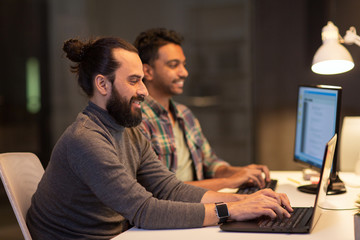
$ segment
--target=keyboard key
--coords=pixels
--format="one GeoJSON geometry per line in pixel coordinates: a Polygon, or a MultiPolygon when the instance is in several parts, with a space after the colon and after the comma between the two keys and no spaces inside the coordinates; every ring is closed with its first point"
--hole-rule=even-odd
{"type": "MultiPolygon", "coordinates": [[[[237,193],[240,194],[250,194],[260,190],[261,189],[257,186],[252,186],[254,185],[249,186],[246,182],[245,184],[241,185],[238,190],[237,193]]],[[[275,191],[277,184],[277,180],[275,179],[271,179],[271,181],[264,183],[266,184],[264,188],[269,188],[275,191]]]]}
{"type": "Polygon", "coordinates": [[[300,222],[307,212],[313,210],[310,208],[294,208],[294,210],[291,214],[291,218],[287,218],[279,219],[281,218],[272,219],[268,217],[260,218],[262,219],[258,222],[258,226],[268,228],[279,229],[277,228],[284,229],[295,228],[300,222]]]}

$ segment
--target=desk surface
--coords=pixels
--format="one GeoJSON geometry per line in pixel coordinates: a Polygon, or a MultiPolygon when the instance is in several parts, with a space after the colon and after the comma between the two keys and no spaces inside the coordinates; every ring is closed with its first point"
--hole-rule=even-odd
{"type": "MultiPolygon", "coordinates": [[[[311,234],[295,234],[237,233],[221,231],[218,226],[189,229],[153,230],[146,230],[133,228],[117,236],[113,239],[127,239],[132,240],[155,239],[159,240],[166,239],[176,240],[199,239],[215,240],[222,239],[230,240],[247,239],[254,239],[264,238],[270,237],[274,239],[325,239],[338,240],[354,239],[354,223],[353,225],[354,204],[360,191],[360,176],[357,176],[352,173],[340,173],[340,178],[345,182],[347,189],[347,193],[339,195],[326,196],[326,207],[330,210],[325,210],[311,234]]],[[[277,192],[283,192],[287,194],[293,207],[301,207],[314,206],[315,195],[308,194],[300,192],[295,188],[299,185],[306,183],[302,178],[302,172],[284,172],[276,171],[271,173],[272,178],[278,179],[277,192]]],[[[232,191],[230,188],[223,191],[232,191]]]]}

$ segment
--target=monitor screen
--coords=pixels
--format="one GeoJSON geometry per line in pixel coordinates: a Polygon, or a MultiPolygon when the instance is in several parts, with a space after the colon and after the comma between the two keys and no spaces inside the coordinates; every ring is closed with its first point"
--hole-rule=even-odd
{"type": "Polygon", "coordinates": [[[338,132],[339,126],[340,103],[341,97],[341,92],[342,88],[338,86],[317,85],[315,86],[299,86],[298,94],[297,113],[296,131],[295,138],[295,146],[294,157],[295,161],[303,163],[312,168],[319,169],[322,167],[324,150],[327,142],[338,132]]]}

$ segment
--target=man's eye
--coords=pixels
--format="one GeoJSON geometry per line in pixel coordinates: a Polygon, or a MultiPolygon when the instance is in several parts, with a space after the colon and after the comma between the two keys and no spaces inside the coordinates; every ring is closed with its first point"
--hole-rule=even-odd
{"type": "Polygon", "coordinates": [[[130,80],[130,84],[133,85],[137,84],[137,83],[140,81],[136,79],[134,80],[130,80]]]}
{"type": "Polygon", "coordinates": [[[173,69],[175,68],[180,64],[176,63],[169,63],[168,66],[173,69]]]}

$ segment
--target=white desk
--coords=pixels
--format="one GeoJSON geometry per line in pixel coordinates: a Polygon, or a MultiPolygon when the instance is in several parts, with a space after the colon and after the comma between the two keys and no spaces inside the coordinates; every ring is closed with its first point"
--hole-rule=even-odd
{"type": "MultiPolygon", "coordinates": [[[[202,239],[211,240],[227,240],[252,239],[256,240],[260,239],[271,238],[279,240],[286,239],[314,239],[341,240],[354,239],[354,232],[353,215],[356,210],[342,210],[345,209],[351,209],[355,207],[354,204],[358,194],[360,194],[360,177],[350,173],[340,173],[340,178],[347,184],[347,193],[339,195],[327,196],[326,200],[327,208],[338,210],[326,210],[320,218],[312,233],[308,234],[278,234],[272,233],[268,234],[260,233],[249,233],[225,232],[220,230],[218,226],[189,229],[153,230],[146,230],[133,228],[115,237],[116,240],[141,240],[145,239],[168,240],[198,240],[202,239]]],[[[277,192],[286,192],[293,207],[301,207],[313,206],[315,195],[308,194],[299,192],[296,188],[299,184],[291,180],[299,181],[302,184],[306,183],[302,178],[302,172],[271,172],[272,178],[278,179],[278,183],[277,192]]]]}

